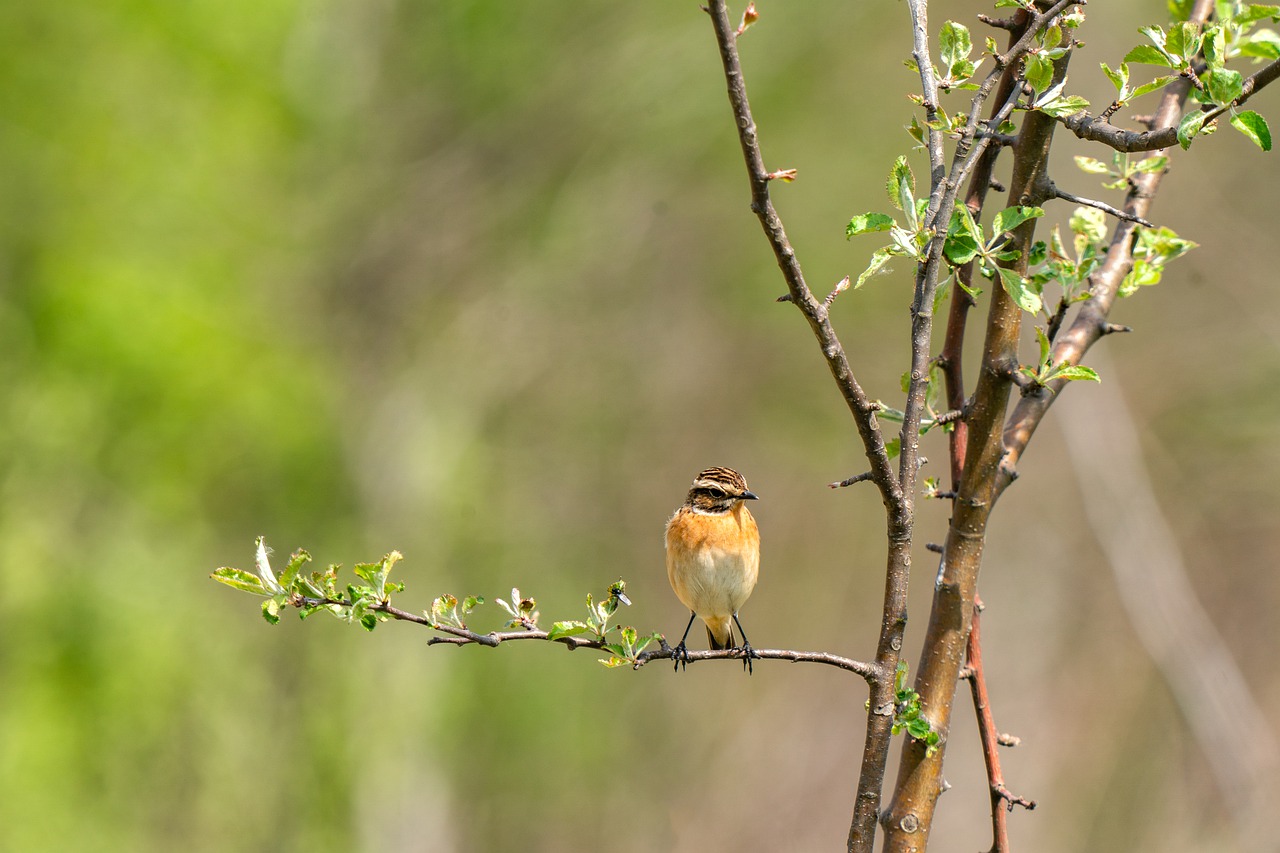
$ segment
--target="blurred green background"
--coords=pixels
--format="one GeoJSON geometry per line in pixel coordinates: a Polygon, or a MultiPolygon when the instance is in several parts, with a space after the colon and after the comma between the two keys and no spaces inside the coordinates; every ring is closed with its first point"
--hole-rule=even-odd
{"type": "MultiPolygon", "coordinates": [[[[588,654],[529,646],[428,650],[421,628],[389,624],[370,635],[323,617],[268,628],[253,601],[207,579],[216,565],[251,566],[253,537],[346,565],[401,549],[402,606],[421,610],[439,593],[537,596],[544,621],[579,617],[584,596],[624,576],[635,605],[621,616],[641,629],[678,633],[685,620],[663,574],[661,527],[700,467],[734,465],[762,497],[763,579],[742,615],[755,645],[872,654],[882,585],[882,510],[872,487],[830,492],[823,484],[865,470],[856,434],[799,315],[773,299],[785,289],[753,219],[710,27],[695,3],[511,3],[494,0],[78,0],[0,5],[0,572],[0,849],[16,851],[842,850],[862,746],[864,685],[830,670],[763,663],[749,679],[732,666],[606,671],[588,654]]],[[[1175,159],[1154,215],[1203,246],[1114,315],[1139,331],[1105,343],[1142,433],[1144,455],[1201,597],[1274,725],[1277,703],[1277,424],[1276,160],[1226,130],[1175,159]]],[[[982,583],[989,676],[999,726],[1024,740],[1005,756],[1006,779],[1041,808],[1012,818],[1017,847],[1034,850],[1231,850],[1230,815],[1166,685],[1137,641],[1081,510],[1081,498],[1051,417],[997,514],[982,583]]],[[[815,290],[861,268],[872,245],[842,239],[850,214],[887,207],[881,187],[912,113],[903,4],[759,3],[764,18],[741,43],[770,168],[798,167],[801,179],[774,194],[815,290]]],[[[833,316],[868,393],[893,401],[904,365],[910,270],[906,266],[837,302],[833,316]]],[[[933,850],[974,850],[989,843],[983,772],[967,702],[957,714],[933,850]]],[[[1092,9],[1071,84],[1097,103],[1109,97],[1097,61],[1116,62],[1163,3],[1092,9]]],[[[922,630],[946,507],[923,506],[910,640],[922,630]]],[[[1058,183],[1087,196],[1102,192],[1068,160],[1085,148],[1063,140],[1058,183]]],[[[932,16],[970,21],[978,6],[936,4],[932,16]]],[[[472,624],[496,628],[501,616],[487,604],[472,624]]],[[[1280,117],[1269,91],[1255,108],[1280,117]]]]}

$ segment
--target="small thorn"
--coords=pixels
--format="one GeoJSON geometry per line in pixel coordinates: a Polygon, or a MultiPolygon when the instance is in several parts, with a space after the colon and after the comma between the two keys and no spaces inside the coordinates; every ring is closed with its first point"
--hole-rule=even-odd
{"type": "Polygon", "coordinates": [[[797,177],[798,173],[796,169],[792,168],[770,172],[765,175],[766,180],[772,181],[775,180],[781,180],[788,183],[793,182],[797,177]]]}
{"type": "Polygon", "coordinates": [[[926,543],[925,547],[928,551],[939,554],[942,554],[946,551],[943,545],[936,543],[926,543]]]}
{"type": "Polygon", "coordinates": [[[1103,334],[1125,333],[1133,331],[1132,327],[1128,326],[1111,323],[1107,323],[1103,328],[1103,334]]]}
{"type": "Polygon", "coordinates": [[[794,299],[792,295],[788,293],[778,297],[775,301],[779,303],[783,303],[794,302],[794,299]]]}

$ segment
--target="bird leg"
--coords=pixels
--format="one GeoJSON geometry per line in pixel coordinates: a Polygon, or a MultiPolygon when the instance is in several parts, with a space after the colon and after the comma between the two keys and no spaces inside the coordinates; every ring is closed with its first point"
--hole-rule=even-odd
{"type": "Polygon", "coordinates": [[[688,656],[688,651],[686,645],[687,636],[696,617],[696,613],[691,612],[691,616],[684,633],[680,642],[673,650],[673,656],[675,663],[674,668],[678,672],[683,664],[687,668],[688,656]]]}
{"type": "Polygon", "coordinates": [[[733,621],[737,626],[743,642],[740,649],[744,654],[744,668],[748,671],[749,675],[753,673],[751,659],[756,656],[754,651],[747,638],[738,617],[737,613],[733,613],[733,621]]]}

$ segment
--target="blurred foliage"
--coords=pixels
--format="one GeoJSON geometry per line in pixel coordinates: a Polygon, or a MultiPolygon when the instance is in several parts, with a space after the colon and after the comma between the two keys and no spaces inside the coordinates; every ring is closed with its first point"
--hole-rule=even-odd
{"type": "MultiPolygon", "coordinates": [[[[616,851],[816,849],[843,837],[861,740],[861,681],[775,664],[747,679],[732,667],[604,673],[591,657],[530,648],[426,649],[423,632],[400,623],[368,635],[323,619],[268,630],[252,607],[206,579],[211,567],[240,561],[256,535],[351,563],[399,548],[407,598],[453,587],[495,598],[516,584],[548,613],[577,613],[581,592],[625,575],[638,629],[676,631],[684,619],[662,573],[661,527],[697,470],[715,463],[741,468],[762,495],[763,578],[743,617],[763,644],[862,653],[874,643],[883,552],[880,507],[871,489],[827,490],[824,484],[865,469],[855,432],[794,309],[773,303],[783,286],[753,223],[712,39],[696,4],[360,0],[75,0],[0,5],[0,341],[0,684],[0,849],[19,851],[550,850],[607,843],[616,851]],[[780,809],[743,814],[743,795],[780,809]]],[[[1215,137],[1176,157],[1180,193],[1160,201],[1174,229],[1204,246],[1119,319],[1154,332],[1117,355],[1152,425],[1153,463],[1173,495],[1204,487],[1206,499],[1171,506],[1195,563],[1218,572],[1203,591],[1246,667],[1276,641],[1277,582],[1244,568],[1274,556],[1275,499],[1259,469],[1277,469],[1274,414],[1264,401],[1227,425],[1211,417],[1273,380],[1275,291],[1264,287],[1277,194],[1254,191],[1276,168],[1246,140],[1215,137]],[[1181,384],[1147,382],[1177,364],[1181,384]]],[[[1113,727],[1122,707],[1157,695],[1089,544],[1072,538],[1049,432],[1004,504],[983,581],[997,720],[1026,743],[1004,770],[1046,807],[1014,824],[1039,851],[1111,845],[1182,850],[1215,827],[1198,756],[1159,744],[1113,727]],[[1156,753],[1171,765],[1160,777],[1133,772],[1156,753]],[[1042,525],[1033,509],[1052,501],[1056,524],[1042,525]]],[[[771,167],[799,170],[777,199],[816,291],[867,264],[840,232],[852,214],[881,204],[884,171],[910,139],[904,14],[891,4],[761,4],[762,18],[744,38],[744,62],[771,167]]],[[[832,313],[870,394],[890,399],[904,365],[908,268],[904,264],[838,301],[832,313]]],[[[968,731],[952,735],[953,790],[935,836],[980,846],[986,817],[980,766],[968,731]]],[[[1090,10],[1089,49],[1111,61],[1133,43],[1136,11],[1090,10]]],[[[1115,92],[1082,62],[1078,83],[1104,104],[1115,92]]],[[[930,501],[921,523],[941,532],[946,508],[930,501]]],[[[933,566],[921,549],[918,591],[927,597],[933,566]]],[[[1280,682],[1265,668],[1256,689],[1276,695],[1280,682]]]]}

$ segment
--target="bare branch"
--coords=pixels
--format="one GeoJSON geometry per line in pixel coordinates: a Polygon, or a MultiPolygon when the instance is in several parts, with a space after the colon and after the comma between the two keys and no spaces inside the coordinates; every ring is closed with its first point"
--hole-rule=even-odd
{"type": "Polygon", "coordinates": [[[873,479],[873,476],[871,472],[866,472],[840,481],[829,483],[828,487],[834,489],[848,487],[861,482],[873,479]]]}
{"type": "Polygon", "coordinates": [[[759,220],[787,284],[791,301],[800,308],[817,339],[832,374],[858,427],[875,480],[888,504],[901,500],[899,490],[870,401],[852,373],[845,351],[829,321],[826,308],[816,300],[805,281],[801,267],[778,214],[773,206],[769,193],[770,171],[765,167],[749,102],[736,44],[736,29],[729,21],[726,0],[712,0],[706,9],[712,20],[724,70],[729,97],[752,190],[751,208],[759,220]]]}
{"type": "Polygon", "coordinates": [[[1142,217],[1115,207],[1100,201],[1075,195],[1053,186],[1052,191],[1054,197],[1074,203],[1095,208],[1123,221],[1135,222],[1149,228],[1154,227],[1153,223],[1142,217]]]}

